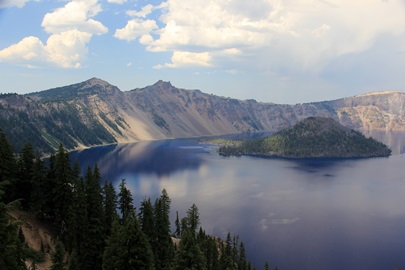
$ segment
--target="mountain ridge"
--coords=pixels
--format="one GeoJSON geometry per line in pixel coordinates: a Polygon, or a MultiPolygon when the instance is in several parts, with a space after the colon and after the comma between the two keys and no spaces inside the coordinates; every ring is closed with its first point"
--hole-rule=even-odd
{"type": "Polygon", "coordinates": [[[397,91],[363,95],[333,100],[291,105],[260,102],[251,99],[243,100],[222,97],[204,93],[199,90],[188,90],[175,87],[171,83],[160,80],[152,85],[123,92],[117,87],[97,78],[92,78],[83,82],[23,95],[13,94],[0,95],[0,122],[2,129],[13,145],[15,151],[19,151],[23,142],[32,142],[42,153],[49,153],[61,142],[69,149],[109,143],[123,143],[150,140],[221,135],[251,131],[277,131],[290,126],[310,116],[329,117],[350,128],[361,130],[405,130],[405,94],[397,91]]]}

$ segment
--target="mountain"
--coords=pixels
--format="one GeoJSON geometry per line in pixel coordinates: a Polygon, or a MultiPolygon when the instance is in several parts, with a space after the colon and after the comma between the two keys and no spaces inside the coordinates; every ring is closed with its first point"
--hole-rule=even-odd
{"type": "Polygon", "coordinates": [[[16,152],[20,151],[23,143],[30,142],[42,153],[49,153],[61,143],[68,149],[111,143],[122,143],[149,140],[219,135],[252,131],[277,131],[293,125],[299,121],[311,116],[326,117],[331,118],[350,128],[361,130],[405,130],[404,106],[405,94],[398,92],[378,92],[337,100],[291,105],[258,102],[254,100],[240,100],[207,94],[197,90],[188,90],[176,88],[169,82],[159,81],[153,85],[125,92],[97,77],[80,83],[25,95],[9,94],[0,95],[0,127],[9,139],[16,152]]]}
{"type": "Polygon", "coordinates": [[[334,158],[373,157],[386,157],[390,155],[391,151],[386,145],[371,138],[367,138],[359,132],[352,129],[347,128],[330,118],[314,117],[310,117],[299,122],[291,127],[278,132],[272,136],[248,141],[238,142],[230,146],[224,145],[219,148],[219,153],[223,155],[257,155],[272,156],[292,158],[321,158],[325,157],[334,158]]]}

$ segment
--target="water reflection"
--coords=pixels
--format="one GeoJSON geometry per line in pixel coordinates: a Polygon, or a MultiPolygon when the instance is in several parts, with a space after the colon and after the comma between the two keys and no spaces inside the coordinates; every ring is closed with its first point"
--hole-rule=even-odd
{"type": "Polygon", "coordinates": [[[78,160],[84,173],[88,166],[93,166],[97,163],[103,176],[108,179],[114,181],[117,175],[146,174],[152,174],[156,175],[160,178],[171,175],[175,172],[183,170],[197,170],[204,162],[197,154],[201,152],[207,151],[203,145],[196,145],[195,142],[188,140],[179,141],[175,140],[166,140],[164,141],[142,142],[138,143],[113,145],[98,147],[73,152],[69,155],[72,161],[78,160]]]}

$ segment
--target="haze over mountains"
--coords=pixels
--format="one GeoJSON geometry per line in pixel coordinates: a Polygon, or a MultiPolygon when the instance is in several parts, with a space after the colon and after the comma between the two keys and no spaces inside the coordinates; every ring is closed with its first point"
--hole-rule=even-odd
{"type": "Polygon", "coordinates": [[[330,117],[347,127],[362,130],[405,130],[404,108],[405,94],[400,92],[377,92],[337,100],[291,105],[287,105],[258,102],[254,100],[240,100],[207,94],[197,90],[187,90],[174,87],[169,82],[159,81],[153,85],[124,92],[101,79],[93,78],[80,83],[25,95],[9,94],[0,95],[0,126],[17,152],[25,142],[31,142],[36,148],[45,153],[49,153],[61,142],[69,149],[100,144],[149,140],[230,134],[248,131],[276,131],[290,126],[309,116],[330,117]]]}

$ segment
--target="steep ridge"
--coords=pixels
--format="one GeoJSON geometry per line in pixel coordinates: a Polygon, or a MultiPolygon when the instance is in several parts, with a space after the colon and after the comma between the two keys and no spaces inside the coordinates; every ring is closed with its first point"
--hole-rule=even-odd
{"type": "Polygon", "coordinates": [[[176,88],[169,82],[159,81],[153,85],[125,92],[97,77],[80,83],[25,95],[9,94],[0,95],[0,125],[16,151],[20,151],[23,143],[30,142],[43,153],[49,153],[62,142],[68,149],[110,143],[132,142],[146,140],[228,134],[249,131],[277,131],[293,125],[299,121],[311,116],[329,117],[348,127],[363,130],[405,130],[404,107],[405,94],[398,92],[378,92],[337,100],[291,105],[258,102],[254,100],[239,100],[206,94],[198,90],[188,90],[176,88]]]}

